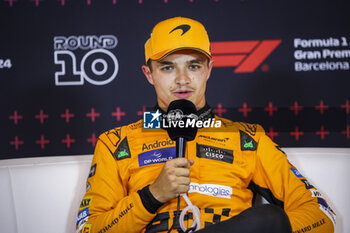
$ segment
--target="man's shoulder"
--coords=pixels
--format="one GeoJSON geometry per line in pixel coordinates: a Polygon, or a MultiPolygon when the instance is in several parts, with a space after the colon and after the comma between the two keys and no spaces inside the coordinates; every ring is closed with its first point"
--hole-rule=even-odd
{"type": "Polygon", "coordinates": [[[261,135],[265,134],[265,132],[262,126],[258,124],[243,122],[236,121],[232,121],[232,120],[216,116],[216,119],[221,121],[222,123],[222,127],[228,128],[227,129],[228,131],[233,132],[244,134],[248,134],[251,137],[258,139],[261,135]]]}
{"type": "Polygon", "coordinates": [[[142,130],[143,125],[143,121],[141,118],[141,120],[125,125],[120,126],[110,129],[107,131],[103,132],[100,136],[101,137],[105,137],[103,136],[110,138],[111,140],[115,140],[120,139],[120,135],[123,134],[127,134],[134,131],[142,130]]]}
{"type": "Polygon", "coordinates": [[[127,137],[133,134],[142,132],[141,131],[143,126],[143,119],[138,121],[130,124],[117,127],[104,132],[99,136],[99,140],[100,140],[108,147],[113,150],[117,149],[121,143],[127,143],[127,137]]]}

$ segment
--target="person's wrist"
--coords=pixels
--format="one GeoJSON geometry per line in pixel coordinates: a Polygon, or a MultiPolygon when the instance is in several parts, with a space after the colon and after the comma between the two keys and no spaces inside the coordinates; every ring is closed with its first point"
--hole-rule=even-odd
{"type": "Polygon", "coordinates": [[[150,185],[148,185],[143,188],[144,189],[138,190],[138,195],[139,193],[142,202],[144,206],[150,213],[154,214],[163,204],[163,203],[156,199],[153,195],[150,190],[150,185]]]}
{"type": "Polygon", "coordinates": [[[152,185],[149,185],[149,190],[152,196],[158,201],[162,203],[163,203],[167,202],[160,197],[162,196],[157,193],[159,192],[157,192],[154,184],[150,184],[152,185]]]}

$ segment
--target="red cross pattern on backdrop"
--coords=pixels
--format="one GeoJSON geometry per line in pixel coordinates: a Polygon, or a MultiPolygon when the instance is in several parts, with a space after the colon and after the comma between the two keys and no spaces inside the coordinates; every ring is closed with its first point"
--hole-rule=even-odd
{"type": "MultiPolygon", "coordinates": [[[[57,0],[58,4],[59,4],[63,7],[70,4],[69,3],[69,2],[74,0],[57,0]]],[[[41,5],[39,4],[45,1],[43,0],[27,0],[27,1],[32,3],[37,7],[38,7],[41,5]]],[[[13,7],[16,2],[18,2],[18,0],[3,0],[3,1],[8,3],[10,7],[13,7]]],[[[93,4],[96,0],[84,0],[86,1],[82,1],[82,3],[87,5],[89,6],[93,4]]],[[[110,3],[114,5],[118,4],[119,0],[109,0],[110,3]]],[[[144,1],[142,0],[133,0],[139,4],[143,4],[144,1]]],[[[167,4],[169,0],[163,0],[160,2],[164,2],[162,3],[167,4]]],[[[195,1],[193,0],[188,0],[188,2],[192,3],[195,1]]],[[[221,0],[211,0],[214,2],[218,2],[221,0]]]]}
{"type": "Polygon", "coordinates": [[[345,137],[348,139],[350,139],[350,125],[347,125],[346,128],[347,129],[341,132],[341,133],[347,136],[345,137]]]}
{"type": "Polygon", "coordinates": [[[294,101],[294,105],[289,107],[290,110],[293,111],[295,116],[298,116],[299,112],[300,111],[304,108],[298,104],[298,101],[294,101]]]}
{"type": "Polygon", "coordinates": [[[36,115],[35,114],[35,119],[39,119],[40,120],[40,124],[44,124],[45,119],[48,119],[49,117],[49,115],[48,114],[44,114],[44,110],[40,109],[40,113],[36,115]]]}
{"type": "Polygon", "coordinates": [[[214,113],[221,117],[223,116],[224,115],[222,114],[227,112],[227,109],[222,107],[222,104],[219,103],[217,106],[217,108],[214,108],[213,111],[214,113]]]}
{"type": "MultiPolygon", "coordinates": [[[[10,114],[8,118],[15,126],[19,125],[24,118],[23,114],[20,114],[20,110],[14,110],[12,114],[10,114]]],[[[71,148],[73,144],[77,142],[75,138],[68,132],[60,141],[67,149],[71,148]]],[[[38,120],[39,124],[44,124],[49,119],[49,115],[44,109],[40,109],[38,113],[34,115],[34,119],[38,120]]],[[[75,113],[68,108],[66,108],[64,112],[59,115],[60,118],[64,120],[65,123],[70,123],[72,119],[76,117],[76,113],[75,113]]],[[[41,133],[40,137],[35,140],[35,144],[39,145],[41,149],[45,149],[47,145],[51,143],[52,141],[41,133]]],[[[16,150],[20,150],[20,146],[24,145],[24,141],[20,138],[21,137],[16,135],[8,144],[16,150]]],[[[93,124],[100,116],[101,118],[101,113],[97,112],[93,106],[89,112],[85,114],[85,117],[89,119],[93,124]]],[[[120,107],[117,107],[115,111],[111,113],[111,116],[115,117],[116,121],[121,121],[122,117],[126,116],[126,113],[122,111],[120,107]]],[[[94,148],[98,139],[95,132],[93,132],[90,137],[86,139],[86,142],[90,144],[94,148]]],[[[141,111],[143,116],[143,112],[146,111],[146,107],[143,105],[141,111]]],[[[140,116],[140,111],[136,114],[140,116]]]]}
{"type": "Polygon", "coordinates": [[[65,122],[68,123],[69,123],[71,118],[74,118],[75,115],[72,113],[69,112],[71,111],[67,108],[64,113],[59,116],[64,119],[65,119],[65,122]]]}
{"type": "Polygon", "coordinates": [[[18,136],[15,136],[13,141],[10,141],[10,145],[13,145],[17,151],[18,149],[19,151],[19,146],[24,144],[24,142],[20,140],[19,140],[18,136]]]}
{"type": "Polygon", "coordinates": [[[95,133],[92,133],[91,138],[89,138],[88,137],[87,142],[91,143],[92,146],[95,147],[96,143],[98,139],[99,138],[97,138],[95,133]]]}
{"type": "Polygon", "coordinates": [[[329,109],[328,108],[328,107],[326,104],[325,106],[323,100],[321,100],[319,105],[314,107],[316,108],[315,109],[319,110],[321,115],[323,115],[325,110],[329,109]]]}
{"type": "Polygon", "coordinates": [[[246,102],[245,103],[244,101],[243,106],[242,108],[238,108],[238,112],[244,113],[243,114],[243,116],[246,117],[249,115],[247,114],[253,110],[252,108],[248,108],[248,106],[246,102]]]}
{"type": "Polygon", "coordinates": [[[10,115],[9,118],[11,120],[13,120],[15,125],[17,125],[19,120],[23,119],[23,116],[18,114],[18,112],[16,109],[13,114],[14,115],[10,115]]]}
{"type": "Polygon", "coordinates": [[[66,146],[68,149],[72,147],[70,146],[77,141],[73,138],[71,138],[70,134],[66,134],[66,137],[61,140],[62,143],[66,144],[66,146]]]}
{"type": "Polygon", "coordinates": [[[278,109],[278,108],[273,106],[272,102],[271,101],[268,103],[268,107],[265,107],[264,110],[266,112],[268,112],[269,116],[273,116],[274,111],[277,111],[278,109]]]}
{"type": "Polygon", "coordinates": [[[45,139],[45,136],[43,135],[41,135],[40,139],[35,141],[36,144],[40,144],[41,145],[41,149],[44,149],[46,144],[49,144],[50,142],[50,140],[45,139]]]}
{"type": "Polygon", "coordinates": [[[301,135],[302,137],[304,134],[304,132],[300,131],[299,132],[299,128],[300,127],[296,126],[294,131],[289,133],[291,134],[290,135],[295,137],[295,140],[298,141],[299,141],[301,135]]]}
{"type": "Polygon", "coordinates": [[[121,117],[126,115],[126,113],[121,111],[120,108],[121,107],[117,107],[115,112],[111,112],[113,113],[111,115],[116,117],[116,120],[119,121],[121,120],[121,117]]]}
{"type": "Polygon", "coordinates": [[[280,134],[278,132],[274,132],[274,130],[271,126],[268,132],[267,130],[266,133],[273,141],[274,139],[274,137],[276,137],[280,134]]]}
{"type": "MultiPolygon", "coordinates": [[[[19,109],[14,109],[8,116],[9,123],[18,129],[20,129],[25,123],[25,119],[28,118],[34,119],[37,124],[45,126],[56,117],[62,119],[62,123],[71,125],[72,119],[83,116],[92,124],[102,120],[107,117],[113,118],[117,122],[124,120],[126,120],[128,115],[136,115],[140,118],[147,109],[146,105],[141,105],[137,111],[133,113],[129,113],[118,106],[114,110],[109,113],[97,111],[97,108],[91,107],[88,112],[82,113],[78,113],[71,109],[67,108],[57,116],[55,116],[46,110],[41,108],[32,116],[26,115],[19,109]]],[[[37,145],[41,150],[45,150],[53,141],[50,135],[46,135],[42,133],[36,136],[32,142],[25,142],[21,133],[16,134],[9,139],[9,146],[18,152],[26,143],[33,143],[37,145]]],[[[68,150],[77,142],[78,138],[80,138],[77,132],[67,132],[58,142],[68,150]]],[[[243,102],[240,106],[234,109],[234,111],[245,119],[248,119],[250,113],[253,115],[254,107],[249,106],[248,102],[243,102]]],[[[307,132],[317,136],[321,141],[326,140],[332,132],[327,126],[326,124],[320,124],[315,132],[307,132]]],[[[287,109],[292,117],[299,117],[300,115],[306,108],[300,104],[296,99],[287,109]]],[[[302,140],[306,132],[301,129],[300,125],[295,125],[293,129],[286,133],[296,142],[302,140]]],[[[313,110],[321,116],[325,116],[331,108],[326,103],[324,100],[320,100],[314,105],[313,110]]],[[[280,109],[270,100],[263,109],[267,117],[273,118],[280,109]]],[[[219,103],[213,107],[213,112],[220,117],[225,117],[230,119],[228,115],[230,108],[224,107],[223,103],[219,103]]],[[[92,147],[95,147],[98,137],[95,131],[85,136],[85,142],[92,147]]],[[[266,134],[273,140],[279,137],[281,132],[276,131],[275,126],[270,126],[265,129],[266,134]]],[[[338,108],[343,110],[346,115],[347,119],[349,119],[350,111],[350,103],[347,98],[338,108]]],[[[348,121],[339,133],[344,136],[347,140],[350,140],[350,126],[348,121]]]]}
{"type": "Polygon", "coordinates": [[[139,116],[143,116],[143,114],[146,110],[147,109],[146,106],[143,105],[140,111],[137,112],[138,117],[139,116]]]}
{"type": "Polygon", "coordinates": [[[100,117],[101,114],[96,112],[95,113],[95,108],[91,108],[91,111],[85,115],[87,116],[85,117],[90,117],[92,122],[95,122],[96,117],[100,117]]]}

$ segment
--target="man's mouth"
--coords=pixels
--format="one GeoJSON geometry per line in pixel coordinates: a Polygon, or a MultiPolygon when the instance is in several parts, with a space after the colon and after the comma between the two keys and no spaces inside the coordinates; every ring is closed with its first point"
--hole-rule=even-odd
{"type": "Polygon", "coordinates": [[[187,98],[191,96],[193,92],[192,90],[187,90],[188,89],[184,90],[178,90],[174,92],[174,95],[179,98],[187,98]]]}

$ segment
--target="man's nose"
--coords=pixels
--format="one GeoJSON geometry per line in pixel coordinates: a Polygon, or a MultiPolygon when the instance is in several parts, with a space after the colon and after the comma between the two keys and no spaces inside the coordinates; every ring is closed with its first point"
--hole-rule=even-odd
{"type": "Polygon", "coordinates": [[[188,73],[184,70],[179,70],[177,73],[177,75],[176,80],[175,80],[177,84],[182,86],[190,83],[191,81],[191,79],[188,73]]]}

